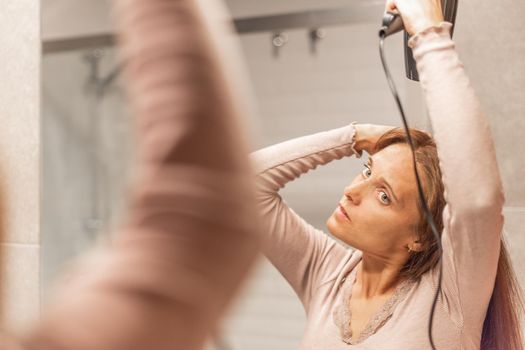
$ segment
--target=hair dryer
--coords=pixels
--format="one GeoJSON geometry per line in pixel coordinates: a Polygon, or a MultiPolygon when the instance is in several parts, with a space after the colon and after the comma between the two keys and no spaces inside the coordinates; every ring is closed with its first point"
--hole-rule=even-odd
{"type": "MultiPolygon", "coordinates": [[[[404,29],[402,19],[400,15],[388,12],[383,16],[382,27],[379,33],[382,36],[386,37],[396,33],[404,29]]],[[[415,81],[419,81],[419,78],[414,57],[413,56],[412,50],[408,45],[409,35],[405,30],[404,37],[405,65],[407,78],[415,81]]],[[[456,15],[458,6],[458,0],[441,0],[444,20],[453,24],[451,31],[451,36],[453,33],[454,27],[456,19],[456,15]]]]}

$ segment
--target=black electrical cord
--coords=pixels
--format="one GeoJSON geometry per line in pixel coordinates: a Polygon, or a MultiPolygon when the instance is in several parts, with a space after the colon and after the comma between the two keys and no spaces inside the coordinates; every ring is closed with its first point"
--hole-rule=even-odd
{"type": "Polygon", "coordinates": [[[436,350],[432,336],[432,330],[433,318],[439,293],[441,289],[442,277],[442,248],[441,239],[432,216],[428,207],[421,183],[416,163],[415,151],[413,141],[409,131],[409,127],[405,115],[394,81],[391,75],[386,62],[384,50],[385,33],[381,31],[380,36],[379,48],[381,60],[388,83],[402,118],[407,137],[407,139],[412,151],[412,155],[413,163],[417,184],[419,194],[419,198],[424,210],[426,219],[430,226],[435,237],[438,248],[439,262],[438,260],[439,270],[439,278],[430,314],[428,326],[428,336],[433,350],[436,350]]]}

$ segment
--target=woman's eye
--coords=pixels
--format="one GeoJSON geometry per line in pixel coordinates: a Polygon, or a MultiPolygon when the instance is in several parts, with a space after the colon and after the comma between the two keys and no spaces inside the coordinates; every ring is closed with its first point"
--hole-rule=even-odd
{"type": "Polygon", "coordinates": [[[362,173],[365,178],[369,177],[371,175],[371,171],[370,167],[366,164],[363,164],[365,168],[366,169],[363,169],[362,173]]]}
{"type": "MultiPolygon", "coordinates": [[[[390,198],[389,198],[387,193],[383,191],[380,191],[380,201],[384,204],[390,204],[390,198]]],[[[362,172],[363,176],[363,177],[367,178],[371,176],[371,169],[369,165],[365,163],[363,164],[365,168],[362,172]]]]}
{"type": "Polygon", "coordinates": [[[388,196],[385,192],[381,191],[380,194],[380,198],[381,202],[383,202],[385,204],[390,204],[390,200],[388,196]]]}

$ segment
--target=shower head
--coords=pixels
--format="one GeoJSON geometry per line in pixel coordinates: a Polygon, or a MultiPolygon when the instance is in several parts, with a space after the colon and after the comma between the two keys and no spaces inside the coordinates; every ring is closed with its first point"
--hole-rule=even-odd
{"type": "MultiPolygon", "coordinates": [[[[398,14],[387,12],[384,16],[382,22],[382,26],[379,32],[380,37],[386,37],[396,33],[404,29],[403,22],[401,16],[398,14]]],[[[407,78],[415,81],[419,81],[419,78],[414,57],[413,56],[412,50],[408,45],[408,41],[410,37],[405,30],[404,37],[405,65],[407,78]]],[[[444,20],[453,24],[451,31],[451,35],[453,35],[458,5],[458,0],[441,0],[444,20]]]]}

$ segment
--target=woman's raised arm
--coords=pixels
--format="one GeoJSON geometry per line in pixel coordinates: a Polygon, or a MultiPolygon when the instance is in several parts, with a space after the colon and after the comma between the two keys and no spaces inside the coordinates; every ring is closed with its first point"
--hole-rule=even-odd
{"type": "Polygon", "coordinates": [[[467,326],[478,323],[485,318],[484,310],[479,305],[488,305],[493,289],[498,262],[503,221],[502,211],[504,200],[504,195],[489,123],[483,112],[450,37],[451,24],[444,22],[437,26],[430,27],[414,36],[410,41],[416,61],[436,141],[445,190],[445,197],[447,204],[444,210],[444,221],[445,227],[442,238],[444,252],[443,259],[443,290],[448,294],[448,302],[454,302],[462,314],[459,322],[467,326]]]}
{"type": "MultiPolygon", "coordinates": [[[[125,80],[136,119],[140,174],[131,189],[128,219],[120,229],[111,247],[87,263],[77,279],[61,292],[55,306],[46,311],[42,322],[24,341],[28,349],[96,350],[201,349],[207,337],[215,330],[219,318],[255,259],[257,250],[258,216],[254,204],[253,174],[250,170],[248,154],[238,123],[239,116],[243,111],[224,69],[224,63],[216,48],[219,44],[212,38],[219,35],[222,45],[229,45],[230,38],[224,36],[224,28],[217,26],[222,10],[216,1],[208,1],[201,7],[207,11],[204,15],[195,0],[117,0],[115,9],[122,55],[125,63],[125,80]]],[[[230,66],[227,75],[235,73],[230,66]]]]}
{"type": "Polygon", "coordinates": [[[285,185],[318,166],[326,164],[334,160],[353,155],[361,156],[361,152],[354,149],[356,133],[355,124],[344,127],[294,139],[268,147],[253,153],[252,157],[257,174],[257,200],[264,220],[263,249],[265,254],[291,285],[301,300],[307,312],[312,297],[317,287],[324,283],[334,279],[343,272],[341,267],[352,256],[352,251],[347,249],[308,223],[292,210],[288,206],[278,193],[285,185]]]}

